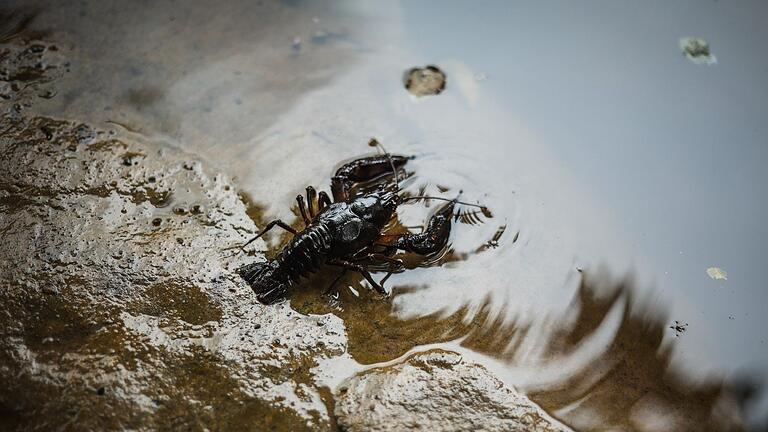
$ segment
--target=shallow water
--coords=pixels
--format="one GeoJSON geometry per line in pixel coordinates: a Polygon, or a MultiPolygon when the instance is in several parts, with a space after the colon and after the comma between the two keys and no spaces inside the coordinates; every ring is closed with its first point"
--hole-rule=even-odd
{"type": "MultiPolygon", "coordinates": [[[[292,199],[308,184],[327,189],[331,172],[342,161],[371,152],[365,143],[374,136],[392,152],[416,156],[403,189],[480,202],[494,213],[454,225],[449,263],[395,274],[387,283],[396,294],[390,302],[373,298],[355,278],[344,281],[360,294],[342,288],[340,304],[330,304],[316,293],[332,274],[319,274],[289,300],[292,307],[302,313],[334,313],[344,320],[349,338],[348,356],[320,367],[330,384],[367,365],[390,361],[419,346],[449,346],[477,359],[568,424],[583,429],[609,424],[652,430],[659,410],[670,423],[678,416],[701,420],[719,397],[721,377],[765,377],[768,367],[761,263],[766,260],[766,204],[761,189],[768,181],[762,167],[766,161],[766,59],[758,53],[768,37],[759,18],[767,12],[763,4],[679,3],[672,5],[513,5],[502,1],[471,8],[464,4],[280,3],[231,2],[224,6],[172,1],[124,5],[120,2],[88,2],[67,6],[25,3],[17,8],[35,17],[28,25],[58,43],[70,62],[53,98],[40,98],[32,109],[39,114],[87,122],[139,141],[189,150],[235,177],[239,191],[251,197],[252,217],[297,221],[292,199]],[[447,87],[440,95],[417,98],[403,89],[402,72],[426,64],[437,64],[447,75],[447,87]],[[710,67],[690,63],[678,50],[679,37],[702,36],[708,40],[720,63],[710,67]],[[711,266],[726,269],[728,280],[712,280],[705,271],[711,266]],[[670,328],[676,320],[688,325],[681,334],[670,328]]],[[[420,225],[431,210],[421,203],[402,207],[400,217],[404,225],[420,225]]],[[[279,246],[280,236],[271,236],[271,252],[279,246]]]]}

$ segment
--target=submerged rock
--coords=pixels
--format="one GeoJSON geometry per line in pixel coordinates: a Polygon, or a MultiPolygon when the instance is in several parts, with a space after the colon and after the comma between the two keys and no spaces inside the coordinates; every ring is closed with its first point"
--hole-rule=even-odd
{"type": "Polygon", "coordinates": [[[350,379],[340,388],[335,410],[340,427],[353,431],[377,431],[428,430],[454,431],[471,430],[502,431],[562,431],[570,430],[550,417],[529,400],[507,387],[482,366],[463,360],[459,354],[450,351],[435,350],[413,355],[401,363],[369,370],[350,379]]]}

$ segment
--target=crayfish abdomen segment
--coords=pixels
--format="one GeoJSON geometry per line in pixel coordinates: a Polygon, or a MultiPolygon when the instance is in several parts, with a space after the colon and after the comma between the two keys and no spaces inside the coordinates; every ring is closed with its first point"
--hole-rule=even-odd
{"type": "Polygon", "coordinates": [[[271,304],[283,298],[291,287],[302,277],[317,270],[324,263],[330,249],[332,240],[327,228],[323,225],[317,224],[309,227],[295,236],[277,257],[271,261],[250,264],[240,268],[238,272],[254,291],[259,301],[265,304],[271,304]]]}
{"type": "Polygon", "coordinates": [[[301,277],[316,271],[324,263],[326,258],[332,247],[332,239],[328,227],[324,224],[313,224],[293,238],[291,241],[275,259],[275,261],[283,273],[290,275],[291,280],[295,282],[301,277]]]}

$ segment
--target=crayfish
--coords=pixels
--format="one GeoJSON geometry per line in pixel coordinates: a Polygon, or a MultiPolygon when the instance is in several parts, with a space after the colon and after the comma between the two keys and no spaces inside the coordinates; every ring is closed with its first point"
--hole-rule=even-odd
{"type": "Polygon", "coordinates": [[[344,269],[337,282],[346,271],[359,272],[375,290],[386,297],[387,292],[382,285],[403,262],[392,257],[398,250],[428,256],[438,253],[446,247],[450,235],[452,218],[455,205],[482,206],[439,197],[400,197],[398,173],[411,157],[390,154],[373,138],[369,145],[380,147],[384,154],[360,158],[340,166],[331,180],[332,203],[326,192],[319,193],[311,186],[306,187],[306,201],[300,193],[296,199],[305,227],[300,233],[280,219],[269,222],[261,232],[242,246],[243,248],[277,225],[295,236],[290,241],[274,259],[242,266],[238,271],[253,290],[261,303],[270,304],[280,300],[301,277],[317,271],[324,265],[338,266],[344,269]],[[399,205],[409,199],[430,199],[447,201],[431,217],[423,232],[394,235],[383,235],[383,230],[395,216],[399,205]],[[369,270],[370,266],[387,264],[390,272],[379,282],[374,280],[369,270]],[[364,191],[357,190],[360,184],[373,185],[364,191]]]}

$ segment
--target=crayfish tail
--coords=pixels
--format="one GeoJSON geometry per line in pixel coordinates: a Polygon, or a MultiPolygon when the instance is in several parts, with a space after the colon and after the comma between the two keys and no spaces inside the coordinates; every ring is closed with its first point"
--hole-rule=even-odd
{"type": "Polygon", "coordinates": [[[258,301],[264,304],[271,304],[283,298],[287,292],[290,286],[283,278],[277,277],[276,270],[271,262],[258,262],[243,266],[238,271],[239,275],[248,283],[256,295],[258,301]]]}
{"type": "Polygon", "coordinates": [[[249,285],[253,283],[261,276],[269,270],[270,266],[270,262],[257,262],[245,265],[237,270],[238,273],[249,285]]]}
{"type": "Polygon", "coordinates": [[[277,284],[268,289],[264,291],[258,292],[254,289],[258,301],[263,304],[268,305],[275,303],[285,298],[288,291],[288,285],[281,283],[277,283],[277,284]]]}

